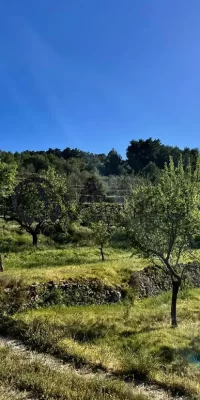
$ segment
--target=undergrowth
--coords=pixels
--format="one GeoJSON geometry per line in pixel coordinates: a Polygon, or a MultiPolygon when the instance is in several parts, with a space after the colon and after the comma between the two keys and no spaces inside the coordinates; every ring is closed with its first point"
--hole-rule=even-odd
{"type": "Polygon", "coordinates": [[[56,369],[44,364],[39,360],[32,360],[24,359],[23,355],[18,355],[8,348],[0,348],[0,382],[3,382],[8,385],[14,385],[14,387],[22,391],[25,390],[33,394],[39,399],[46,399],[51,400],[55,399],[64,400],[112,400],[145,400],[146,396],[135,394],[133,389],[128,389],[124,384],[117,381],[112,381],[81,376],[70,370],[62,370],[57,371],[56,369]]]}
{"type": "MultiPolygon", "coordinates": [[[[5,272],[0,275],[1,333],[19,337],[29,345],[39,350],[46,351],[68,360],[77,366],[87,365],[94,369],[108,371],[119,378],[130,379],[136,378],[143,381],[151,381],[170,389],[176,393],[187,393],[194,399],[200,399],[200,367],[190,361],[190,355],[200,355],[200,342],[199,338],[200,322],[200,289],[185,290],[179,294],[178,304],[179,328],[175,330],[170,328],[170,294],[166,293],[155,298],[137,301],[129,288],[126,299],[122,304],[97,306],[79,306],[67,307],[63,305],[61,300],[57,301],[59,305],[21,312],[17,312],[26,300],[18,289],[34,282],[42,282],[84,278],[98,278],[110,285],[120,285],[126,288],[132,271],[141,269],[149,263],[135,256],[131,258],[129,251],[107,248],[105,264],[99,260],[99,250],[94,247],[56,247],[41,235],[39,248],[33,249],[31,245],[31,238],[23,233],[16,232],[16,226],[9,226],[0,236],[0,252],[7,256],[4,259],[5,272]],[[4,290],[12,286],[14,290],[9,299],[4,297],[4,290]]],[[[122,397],[134,395],[125,393],[117,382],[115,387],[102,389],[102,382],[93,381],[87,386],[84,380],[75,381],[71,375],[65,379],[45,371],[42,367],[27,363],[2,350],[0,357],[0,381],[4,380],[9,387],[13,383],[19,388],[35,391],[40,398],[65,399],[135,399],[140,397],[122,397]],[[76,397],[79,390],[83,397],[76,397]]]]}
{"type": "Polygon", "coordinates": [[[77,366],[86,364],[94,368],[100,368],[121,377],[131,379],[148,380],[168,388],[177,393],[187,393],[196,396],[200,396],[200,369],[188,361],[186,355],[192,352],[200,353],[199,331],[200,327],[200,311],[199,307],[200,295],[200,289],[190,289],[182,293],[178,306],[178,314],[181,322],[180,327],[176,330],[171,329],[169,312],[170,294],[167,293],[156,298],[138,301],[130,308],[128,316],[123,305],[66,307],[61,305],[17,314],[13,319],[16,331],[30,346],[56,354],[60,357],[71,361],[77,366]]]}

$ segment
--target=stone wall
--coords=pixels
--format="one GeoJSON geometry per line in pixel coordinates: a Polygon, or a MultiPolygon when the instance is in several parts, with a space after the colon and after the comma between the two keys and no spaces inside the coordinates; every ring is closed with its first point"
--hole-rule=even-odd
{"type": "MultiPolygon", "coordinates": [[[[154,267],[147,267],[143,270],[132,273],[129,282],[130,286],[135,289],[137,297],[141,298],[146,297],[155,296],[163,292],[163,291],[167,291],[171,290],[171,278],[166,274],[160,270],[154,267]]],[[[200,287],[200,264],[196,263],[188,263],[186,266],[185,276],[182,284],[182,288],[184,285],[188,285],[192,287],[200,287]]],[[[184,265],[179,266],[180,272],[184,266],[184,265]]]]}
{"type": "Polygon", "coordinates": [[[47,283],[39,284],[32,284],[29,288],[30,297],[32,302],[51,304],[61,302],[67,305],[76,305],[103,304],[116,303],[121,300],[121,287],[114,288],[106,284],[102,281],[98,279],[85,279],[77,280],[69,279],[65,281],[64,280],[56,283],[53,280],[47,283]]]}
{"type": "MultiPolygon", "coordinates": [[[[0,311],[3,310],[10,314],[26,309],[57,304],[64,304],[68,306],[78,305],[109,304],[118,303],[127,295],[127,290],[120,287],[114,287],[107,285],[101,280],[93,278],[75,280],[71,279],[56,282],[52,281],[45,283],[36,283],[29,286],[30,287],[13,284],[9,284],[1,290],[0,297],[0,311]]],[[[129,282],[130,287],[134,290],[137,297],[142,298],[152,296],[156,296],[165,291],[171,290],[171,281],[170,277],[154,267],[146,267],[144,270],[135,272],[131,274],[129,282]]],[[[200,287],[200,264],[191,263],[187,264],[185,280],[182,285],[187,284],[193,287],[200,287]]]]}

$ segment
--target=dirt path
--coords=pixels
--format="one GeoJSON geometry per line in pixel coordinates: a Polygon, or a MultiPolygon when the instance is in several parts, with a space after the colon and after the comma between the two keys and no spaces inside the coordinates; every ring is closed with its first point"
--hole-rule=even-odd
{"type": "MultiPolygon", "coordinates": [[[[112,378],[112,376],[103,372],[96,372],[94,373],[87,369],[86,368],[76,369],[69,363],[65,363],[50,355],[29,350],[20,342],[9,338],[5,338],[0,336],[0,346],[7,346],[11,348],[15,352],[23,356],[23,358],[29,360],[38,361],[47,366],[53,369],[60,370],[72,371],[77,374],[83,376],[87,379],[88,378],[97,377],[100,379],[107,379],[112,378]]],[[[147,396],[148,400],[170,400],[174,399],[181,400],[190,400],[186,397],[174,397],[168,392],[156,386],[147,384],[140,384],[126,383],[129,387],[129,389],[131,385],[135,394],[139,393],[147,396]]],[[[26,394],[21,394],[17,392],[13,392],[15,395],[9,397],[9,388],[8,393],[7,399],[20,400],[22,399],[27,400],[33,400],[26,394]]],[[[0,392],[0,400],[1,400],[1,390],[0,392]]],[[[13,390],[10,390],[11,395],[13,390]]]]}

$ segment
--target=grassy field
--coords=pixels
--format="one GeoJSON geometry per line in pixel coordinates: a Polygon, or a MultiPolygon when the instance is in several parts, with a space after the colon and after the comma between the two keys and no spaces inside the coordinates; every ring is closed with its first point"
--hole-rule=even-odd
{"type": "Polygon", "coordinates": [[[131,252],[117,249],[107,248],[105,252],[106,261],[103,264],[100,258],[100,254],[98,248],[88,247],[81,247],[69,245],[66,247],[57,246],[40,234],[40,242],[38,248],[34,249],[31,243],[31,235],[16,232],[16,225],[10,225],[0,229],[0,254],[7,254],[4,263],[5,270],[4,275],[4,279],[8,278],[21,279],[28,284],[35,282],[44,282],[52,280],[57,281],[69,278],[97,278],[101,279],[106,283],[112,285],[121,284],[127,281],[132,271],[143,268],[149,262],[137,257],[130,258],[131,252]]]}
{"type": "Polygon", "coordinates": [[[9,348],[0,347],[0,385],[2,382],[4,386],[0,390],[0,399],[20,400],[34,397],[28,397],[28,393],[38,399],[44,399],[51,400],[55,399],[64,400],[120,400],[146,400],[145,396],[138,394],[134,394],[134,389],[128,389],[122,382],[116,381],[104,381],[106,380],[81,376],[72,371],[61,370],[57,371],[49,366],[44,364],[39,360],[31,360],[27,359],[22,355],[17,354],[9,348]],[[7,389],[9,384],[13,391],[7,389]],[[16,390],[20,390],[20,393],[16,390]]]}
{"type": "Polygon", "coordinates": [[[21,324],[26,340],[39,348],[58,353],[61,357],[70,359],[79,365],[86,363],[87,365],[94,366],[124,377],[136,377],[142,379],[148,379],[164,386],[172,388],[180,392],[186,392],[200,398],[200,366],[190,363],[187,359],[196,354],[200,354],[200,342],[199,338],[200,324],[200,289],[183,291],[178,307],[178,313],[180,321],[180,327],[175,330],[170,328],[169,310],[170,298],[169,293],[153,299],[146,299],[136,303],[131,307],[123,305],[81,307],[72,307],[56,306],[18,314],[13,318],[17,321],[23,321],[26,325],[21,324]]]}
{"type": "MultiPolygon", "coordinates": [[[[200,324],[200,289],[191,289],[182,291],[179,297],[178,306],[179,328],[175,330],[170,328],[170,294],[166,293],[155,298],[146,299],[132,303],[126,301],[117,305],[67,307],[63,305],[41,308],[15,314],[12,318],[14,326],[12,332],[20,333],[25,341],[40,350],[55,353],[60,357],[66,359],[79,366],[86,365],[92,368],[99,368],[109,372],[121,379],[125,378],[147,380],[180,393],[185,392],[190,395],[192,399],[200,399],[200,368],[198,362],[190,362],[200,356],[200,342],[199,338],[200,324]]],[[[93,277],[98,278],[111,285],[126,285],[132,271],[142,269],[150,263],[135,256],[130,259],[130,252],[110,248],[106,249],[106,263],[101,263],[98,249],[89,247],[80,247],[69,245],[65,248],[57,246],[47,239],[41,236],[39,245],[37,249],[33,249],[31,245],[31,237],[16,230],[16,226],[11,225],[0,228],[0,252],[7,255],[4,263],[5,271],[0,277],[0,283],[7,280],[22,279],[26,284],[71,278],[82,278],[93,277]]],[[[107,382],[103,387],[107,389],[102,392],[102,382],[92,380],[88,386],[83,379],[77,380],[71,375],[64,379],[66,385],[61,384],[61,377],[57,373],[53,378],[50,371],[47,373],[42,366],[34,366],[28,362],[23,365],[22,360],[15,358],[11,351],[5,354],[5,349],[0,349],[0,380],[9,386],[13,384],[17,388],[34,390],[41,398],[54,399],[140,399],[132,393],[127,393],[125,388],[117,382],[110,387],[107,382]],[[80,390],[83,397],[77,397],[80,390]]]]}

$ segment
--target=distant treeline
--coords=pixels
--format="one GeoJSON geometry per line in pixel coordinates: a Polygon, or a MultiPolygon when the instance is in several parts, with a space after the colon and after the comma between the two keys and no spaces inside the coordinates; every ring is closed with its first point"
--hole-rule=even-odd
{"type": "Polygon", "coordinates": [[[46,151],[28,151],[11,153],[11,152],[0,151],[0,160],[6,163],[17,163],[20,174],[25,175],[35,173],[39,173],[46,170],[51,166],[59,173],[68,175],[73,174],[80,178],[76,184],[83,183],[82,177],[87,178],[93,174],[99,175],[103,177],[116,176],[126,176],[134,174],[136,175],[140,174],[144,176],[149,176],[153,179],[159,171],[169,159],[172,156],[176,165],[181,154],[186,165],[190,158],[191,165],[195,165],[199,150],[196,148],[186,148],[182,150],[177,147],[167,146],[161,143],[159,139],[154,140],[150,138],[146,140],[132,140],[127,148],[125,160],[114,148],[107,154],[95,154],[76,149],[72,149],[68,147],[63,150],[57,149],[50,149],[46,151]]]}

